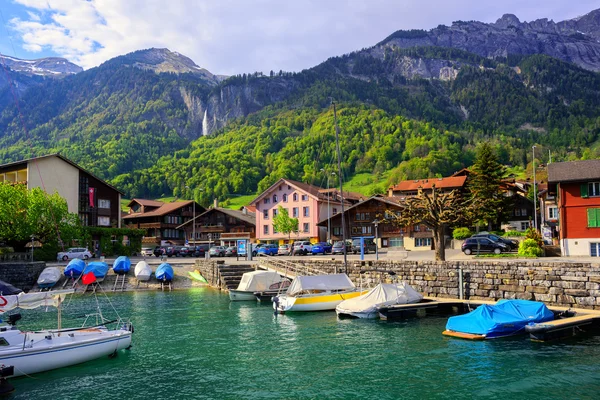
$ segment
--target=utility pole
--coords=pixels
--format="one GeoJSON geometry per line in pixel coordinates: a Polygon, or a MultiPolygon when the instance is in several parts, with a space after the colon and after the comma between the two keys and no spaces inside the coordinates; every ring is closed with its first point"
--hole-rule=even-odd
{"type": "MultiPolygon", "coordinates": [[[[192,238],[194,242],[194,251],[196,250],[195,247],[195,240],[196,242],[195,233],[195,197],[193,191],[192,192],[193,210],[192,228],[193,228],[192,238]]],[[[189,186],[184,186],[189,190],[191,190],[189,186]]]]}
{"type": "Polygon", "coordinates": [[[342,240],[344,244],[344,266],[345,272],[347,275],[347,257],[346,240],[345,219],[345,215],[343,193],[343,178],[341,166],[341,153],[339,141],[339,128],[337,120],[336,103],[332,100],[334,112],[335,135],[336,139],[337,158],[338,170],[338,174],[340,185],[341,214],[342,232],[342,240]]]}
{"type": "Polygon", "coordinates": [[[533,194],[534,200],[533,198],[534,204],[534,229],[538,230],[537,221],[537,201],[536,196],[537,198],[536,187],[536,182],[535,161],[535,150],[536,146],[534,144],[532,147],[532,152],[533,156],[532,160],[533,178],[533,194]]]}

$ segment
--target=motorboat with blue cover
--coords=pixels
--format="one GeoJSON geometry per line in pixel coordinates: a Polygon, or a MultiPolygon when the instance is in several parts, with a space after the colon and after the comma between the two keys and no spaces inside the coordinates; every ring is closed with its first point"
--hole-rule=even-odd
{"type": "Polygon", "coordinates": [[[172,266],[167,263],[163,263],[158,266],[155,273],[155,276],[158,281],[165,282],[170,282],[172,281],[174,276],[174,272],[172,266]]]}
{"type": "Polygon", "coordinates": [[[67,265],[64,271],[64,275],[68,277],[75,278],[80,276],[84,270],[86,266],[85,262],[82,260],[77,258],[73,258],[67,265]]]}
{"type": "Polygon", "coordinates": [[[115,260],[113,264],[113,270],[116,274],[120,275],[124,275],[128,273],[130,270],[131,266],[131,262],[129,258],[125,256],[120,256],[115,259],[115,260]]]}
{"type": "Polygon", "coordinates": [[[449,336],[466,339],[479,340],[499,338],[525,333],[525,327],[529,324],[549,321],[554,319],[554,313],[541,302],[522,300],[500,300],[494,305],[482,305],[477,308],[468,314],[450,317],[447,323],[446,328],[443,334],[449,336]]]}
{"type": "Polygon", "coordinates": [[[96,282],[100,282],[104,280],[109,269],[109,267],[107,263],[99,261],[95,261],[88,264],[85,269],[83,273],[84,275],[92,272],[96,278],[96,282]]]}

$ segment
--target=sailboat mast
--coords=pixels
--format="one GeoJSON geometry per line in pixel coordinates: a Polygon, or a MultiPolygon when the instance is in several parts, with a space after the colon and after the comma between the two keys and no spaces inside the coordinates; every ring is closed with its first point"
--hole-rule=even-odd
{"type": "Polygon", "coordinates": [[[345,219],[345,215],[343,193],[343,178],[341,166],[341,155],[339,139],[339,128],[337,120],[336,104],[335,101],[332,101],[333,105],[335,130],[336,144],[337,154],[338,174],[340,186],[341,215],[342,231],[342,237],[344,252],[343,250],[344,261],[344,265],[345,273],[347,273],[347,257],[346,240],[345,219]]]}

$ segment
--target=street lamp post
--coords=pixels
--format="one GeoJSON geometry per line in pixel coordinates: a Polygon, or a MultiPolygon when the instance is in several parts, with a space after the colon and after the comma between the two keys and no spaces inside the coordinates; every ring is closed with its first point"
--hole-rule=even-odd
{"type": "Polygon", "coordinates": [[[532,152],[533,158],[532,158],[533,180],[533,191],[534,213],[534,229],[538,230],[537,221],[537,202],[536,183],[535,162],[535,150],[536,146],[534,144],[532,147],[532,152]]]}
{"type": "MultiPolygon", "coordinates": [[[[193,209],[193,210],[192,228],[193,228],[192,238],[194,242],[194,247],[195,245],[195,240],[196,242],[195,233],[195,197],[193,193],[192,191],[193,209]]],[[[191,190],[189,186],[184,186],[189,190],[191,190]]],[[[195,252],[195,247],[194,250],[195,252]]]]}

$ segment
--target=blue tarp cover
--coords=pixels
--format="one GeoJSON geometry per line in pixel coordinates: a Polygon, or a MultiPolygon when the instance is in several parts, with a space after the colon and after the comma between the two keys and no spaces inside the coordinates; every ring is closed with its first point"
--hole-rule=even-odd
{"type": "Polygon", "coordinates": [[[94,262],[89,263],[85,269],[84,274],[86,274],[90,272],[93,272],[95,277],[97,278],[101,278],[105,277],[108,271],[109,267],[107,263],[103,262],[96,261],[94,262]]]}
{"type": "Polygon", "coordinates": [[[172,267],[167,263],[161,263],[156,270],[155,275],[157,280],[162,281],[167,281],[167,282],[172,280],[174,276],[174,272],[172,267]]]}
{"type": "Polygon", "coordinates": [[[86,266],[85,262],[81,259],[75,258],[70,261],[64,271],[64,275],[69,277],[71,276],[78,277],[82,273],[86,266]]]}
{"type": "Polygon", "coordinates": [[[500,300],[494,305],[482,305],[473,311],[467,314],[458,316],[450,317],[445,329],[459,332],[484,335],[489,338],[513,335],[524,329],[527,324],[543,322],[553,320],[553,313],[543,303],[524,300],[500,300]]]}
{"type": "Polygon", "coordinates": [[[129,272],[131,266],[131,262],[129,258],[125,256],[120,256],[115,259],[115,260],[113,264],[113,271],[116,273],[121,274],[125,274],[129,272]]]}

